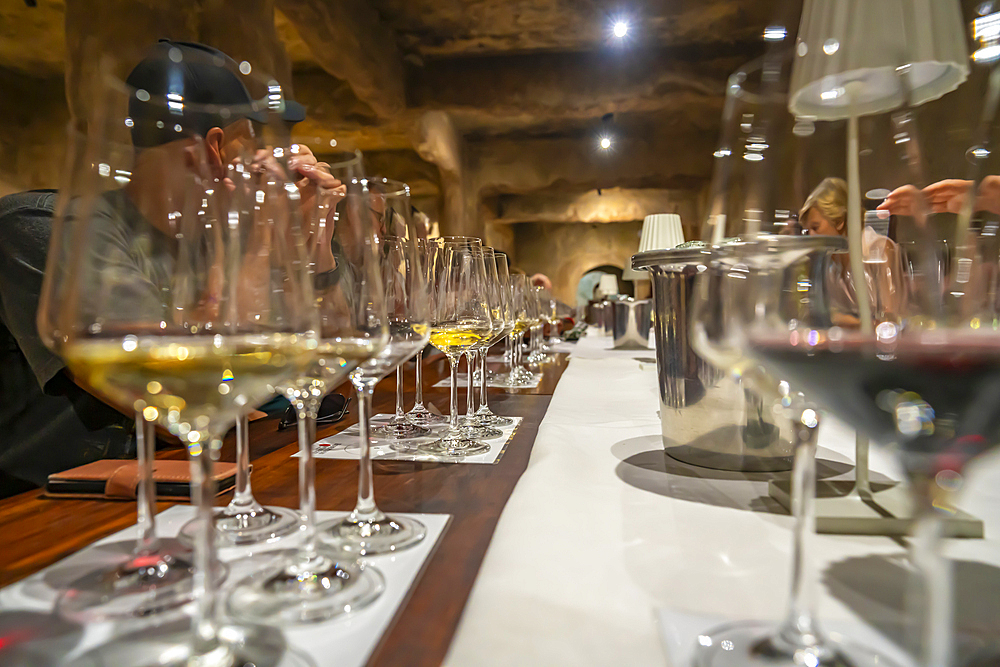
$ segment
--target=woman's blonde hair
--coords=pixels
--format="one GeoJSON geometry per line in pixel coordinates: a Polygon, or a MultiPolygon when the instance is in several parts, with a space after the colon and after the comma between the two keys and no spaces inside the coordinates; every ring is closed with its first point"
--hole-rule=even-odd
{"type": "Polygon", "coordinates": [[[824,218],[840,230],[843,230],[846,221],[847,205],[847,185],[844,179],[828,177],[819,184],[808,197],[800,211],[799,218],[800,224],[805,225],[806,217],[811,209],[816,208],[824,218]]]}

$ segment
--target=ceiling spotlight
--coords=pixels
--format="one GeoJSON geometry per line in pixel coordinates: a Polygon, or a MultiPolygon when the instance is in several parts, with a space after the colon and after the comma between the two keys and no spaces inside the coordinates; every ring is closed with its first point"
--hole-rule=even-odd
{"type": "Polygon", "coordinates": [[[617,20],[613,25],[612,31],[615,37],[619,39],[625,37],[628,32],[629,26],[627,22],[623,20],[617,20]]]}
{"type": "Polygon", "coordinates": [[[611,138],[607,136],[602,136],[599,141],[599,147],[603,150],[608,150],[611,148],[612,144],[611,138]]]}
{"type": "Polygon", "coordinates": [[[769,26],[765,28],[763,35],[765,41],[783,41],[787,35],[787,31],[785,27],[781,26],[769,26]]]}

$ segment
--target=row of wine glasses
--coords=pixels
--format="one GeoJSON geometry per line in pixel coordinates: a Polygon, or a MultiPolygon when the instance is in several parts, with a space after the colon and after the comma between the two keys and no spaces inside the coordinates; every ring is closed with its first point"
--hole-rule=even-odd
{"type": "MultiPolygon", "coordinates": [[[[187,445],[192,464],[192,494],[197,516],[182,532],[194,544],[193,558],[178,542],[155,539],[151,486],[144,479],[140,517],[141,538],[135,552],[70,583],[60,598],[60,609],[84,619],[147,615],[194,600],[190,629],[176,628],[98,647],[96,657],[114,664],[157,664],[167,654],[171,664],[276,664],[280,655],[294,663],[273,623],[318,621],[365,606],[384,589],[384,577],[358,557],[391,551],[419,542],[426,531],[420,523],[382,515],[372,499],[370,457],[362,456],[357,508],[342,521],[316,526],[315,462],[312,455],[316,413],[323,394],[349,376],[358,390],[362,414],[362,451],[367,447],[367,411],[374,382],[425,345],[430,334],[429,283],[421,240],[410,225],[408,196],[386,179],[364,179],[358,154],[317,170],[285,136],[280,85],[270,80],[238,84],[268,91],[265,99],[224,107],[177,102],[184,90],[139,88],[108,76],[100,116],[76,143],[54,230],[38,325],[48,344],[62,355],[74,376],[113,403],[136,409],[143,468],[149,468],[155,423],[187,445]],[[276,391],[283,393],[299,413],[300,512],[260,506],[249,489],[246,413],[276,391]],[[215,513],[212,465],[224,434],[236,423],[239,467],[235,502],[215,513]],[[219,562],[216,548],[273,542],[290,533],[297,539],[276,551],[256,551],[241,562],[254,573],[233,585],[224,605],[217,592],[227,569],[219,562]]],[[[184,67],[218,72],[220,59],[196,52],[179,54],[184,67]]],[[[155,63],[177,62],[174,52],[160,54],[155,63]]]]}

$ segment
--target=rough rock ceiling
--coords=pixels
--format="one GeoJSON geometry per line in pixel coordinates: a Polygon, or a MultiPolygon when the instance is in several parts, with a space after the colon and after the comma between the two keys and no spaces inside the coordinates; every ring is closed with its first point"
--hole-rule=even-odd
{"type": "Polygon", "coordinates": [[[30,8],[21,0],[5,0],[0,6],[0,67],[36,77],[49,77],[63,72],[66,52],[64,28],[65,5],[62,0],[39,0],[37,7],[30,8]]]}
{"type": "Polygon", "coordinates": [[[758,37],[761,29],[771,17],[774,2],[741,0],[642,0],[625,3],[614,3],[591,0],[374,0],[380,14],[394,29],[404,49],[428,57],[543,51],[578,52],[603,48],[609,41],[609,21],[619,16],[628,19],[634,28],[629,45],[686,44],[710,42],[736,42],[758,37]]]}
{"type": "MultiPolygon", "coordinates": [[[[293,68],[295,96],[310,108],[310,117],[297,131],[324,145],[336,137],[342,147],[358,147],[370,154],[373,162],[418,181],[421,194],[434,195],[434,170],[419,153],[419,119],[430,110],[447,112],[475,175],[476,197],[538,191],[541,201],[566,201],[565,196],[547,197],[545,191],[565,193],[599,187],[680,188],[695,192],[707,182],[727,73],[762,50],[761,33],[779,3],[772,0],[633,0],[617,3],[588,0],[372,0],[340,4],[333,0],[263,0],[276,6],[275,27],[293,68]],[[622,147],[633,146],[634,153],[602,162],[592,148],[604,115],[614,113],[614,128],[622,147]],[[613,17],[628,19],[632,28],[624,45],[611,43],[609,29],[613,17]],[[400,91],[394,97],[382,88],[400,91]]],[[[86,5],[91,0],[38,0],[38,7],[28,8],[22,0],[0,2],[0,69],[34,80],[62,75],[66,62],[65,15],[67,2],[86,5]]],[[[218,6],[240,7],[236,0],[200,0],[175,11],[218,11],[218,6]]],[[[171,12],[169,0],[142,0],[141,7],[171,12]]]]}

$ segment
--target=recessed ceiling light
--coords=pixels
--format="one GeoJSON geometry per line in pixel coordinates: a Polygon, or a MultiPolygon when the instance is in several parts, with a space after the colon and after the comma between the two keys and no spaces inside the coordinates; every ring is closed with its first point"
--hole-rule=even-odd
{"type": "Polygon", "coordinates": [[[599,143],[599,147],[604,150],[609,150],[612,145],[611,137],[605,136],[600,138],[599,143]]]}
{"type": "Polygon", "coordinates": [[[626,36],[629,29],[629,25],[626,21],[622,20],[617,20],[613,25],[612,29],[614,36],[618,38],[622,38],[626,36]]]}
{"type": "Polygon", "coordinates": [[[765,41],[782,41],[787,36],[787,29],[783,26],[769,26],[765,28],[763,35],[765,41]]]}

